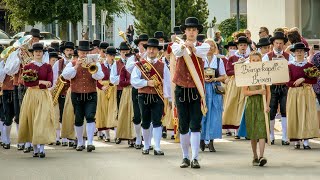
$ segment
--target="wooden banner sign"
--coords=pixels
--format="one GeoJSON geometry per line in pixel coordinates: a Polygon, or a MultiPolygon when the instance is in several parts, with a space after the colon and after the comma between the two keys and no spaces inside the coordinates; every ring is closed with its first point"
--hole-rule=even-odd
{"type": "Polygon", "coordinates": [[[288,61],[286,60],[277,60],[273,61],[259,62],[248,63],[236,64],[234,68],[235,70],[235,74],[236,86],[239,87],[246,86],[261,85],[265,84],[269,85],[279,83],[285,83],[289,81],[288,61]]]}

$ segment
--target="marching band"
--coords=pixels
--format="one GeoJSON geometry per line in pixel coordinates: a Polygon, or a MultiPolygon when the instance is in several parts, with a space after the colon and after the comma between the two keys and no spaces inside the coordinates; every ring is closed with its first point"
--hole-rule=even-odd
{"type": "Polygon", "coordinates": [[[38,41],[42,38],[39,30],[34,28],[30,32],[30,36],[22,38],[15,47],[4,50],[1,55],[0,70],[1,97],[0,102],[0,120],[1,144],[4,149],[11,149],[11,130],[13,122],[15,122],[18,134],[17,149],[26,153],[33,152],[32,157],[47,157],[43,146],[52,144],[72,147],[79,151],[91,152],[95,150],[93,142],[96,132],[99,138],[108,143],[112,141],[118,144],[127,139],[129,147],[142,150],[142,155],[148,155],[151,149],[154,154],[162,156],[165,154],[160,144],[161,138],[166,138],[168,129],[173,132],[171,138],[180,142],[182,153],[181,168],[200,168],[199,151],[208,148],[210,152],[216,152],[213,141],[222,138],[222,130],[226,128],[226,134],[231,135],[231,129],[235,129],[235,139],[245,133],[246,138],[251,140],[254,159],[251,163],[255,166],[264,166],[267,162],[264,152],[267,136],[264,113],[269,111],[270,133],[271,144],[275,144],[274,130],[276,115],[281,113],[282,137],[282,145],[288,145],[294,141],[294,148],[299,149],[302,140],[304,149],[311,149],[308,139],[319,137],[319,122],[317,118],[316,100],[312,85],[316,83],[320,72],[312,75],[305,73],[315,67],[305,57],[310,48],[299,42],[292,45],[289,53],[285,51],[288,38],[282,31],[276,31],[270,38],[262,37],[256,45],[247,35],[251,32],[237,33],[234,40],[227,43],[224,47],[227,52],[226,56],[221,55],[221,50],[213,38],[204,39],[205,35],[201,34],[203,27],[196,17],[187,17],[183,25],[175,27],[169,43],[163,31],[157,31],[152,39],[142,33],[133,42],[137,49],[132,46],[120,32],[124,40],[117,49],[107,42],[80,40],[77,47],[73,42],[53,43],[48,50],[38,41]],[[236,87],[235,64],[278,60],[287,59],[290,82],[263,86],[236,87]],[[267,108],[263,107],[262,100],[266,96],[267,108]],[[114,139],[111,140],[110,131],[114,131],[114,139]],[[118,53],[121,55],[119,61],[115,58],[118,53]],[[259,143],[260,157],[256,152],[259,143]],[[191,148],[191,157],[188,149],[191,148]]]}

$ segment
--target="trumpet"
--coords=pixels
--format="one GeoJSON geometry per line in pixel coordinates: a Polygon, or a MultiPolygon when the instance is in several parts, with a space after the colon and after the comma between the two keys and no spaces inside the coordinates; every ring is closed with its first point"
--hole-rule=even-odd
{"type": "Polygon", "coordinates": [[[92,74],[95,74],[98,70],[98,68],[96,64],[95,63],[96,61],[94,60],[98,58],[97,57],[96,55],[87,55],[87,57],[85,58],[80,58],[79,61],[81,62],[81,66],[84,68],[88,69],[88,72],[92,74]]]}
{"type": "Polygon", "coordinates": [[[187,49],[183,40],[177,36],[175,36],[174,41],[175,42],[179,44],[181,44],[181,48],[182,50],[186,48],[187,52],[190,57],[191,53],[191,52],[188,47],[187,49]]]}

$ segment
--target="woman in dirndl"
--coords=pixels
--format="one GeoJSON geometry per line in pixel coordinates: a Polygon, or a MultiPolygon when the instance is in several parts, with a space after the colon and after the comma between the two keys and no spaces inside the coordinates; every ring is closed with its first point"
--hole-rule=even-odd
{"type": "Polygon", "coordinates": [[[33,157],[45,158],[44,144],[48,144],[54,142],[55,140],[54,113],[53,106],[52,97],[48,89],[52,86],[53,79],[53,75],[52,68],[49,64],[43,62],[42,59],[44,51],[43,43],[34,43],[32,47],[29,51],[33,53],[34,60],[30,63],[24,66],[22,79],[23,79],[26,87],[28,87],[21,106],[20,119],[20,128],[18,134],[18,143],[32,142],[34,151],[33,153],[33,157]]]}
{"type": "Polygon", "coordinates": [[[223,100],[223,96],[215,90],[215,86],[221,86],[221,82],[225,81],[225,74],[226,74],[224,66],[223,60],[214,55],[217,50],[217,46],[213,39],[208,39],[204,41],[210,45],[210,49],[204,63],[205,73],[205,82],[206,102],[208,109],[207,113],[202,119],[202,127],[200,145],[201,150],[204,151],[205,149],[205,141],[209,141],[208,147],[210,152],[214,152],[216,151],[213,144],[214,139],[222,139],[222,122],[223,100]]]}
{"type": "Polygon", "coordinates": [[[287,84],[288,88],[289,87],[287,99],[287,108],[288,130],[288,137],[290,140],[295,142],[294,149],[300,149],[300,141],[303,140],[303,149],[312,149],[309,145],[309,139],[319,137],[319,123],[317,118],[316,99],[312,84],[316,84],[317,80],[318,74],[313,72],[312,68],[317,68],[314,66],[305,59],[305,53],[309,51],[309,48],[302,43],[296,43],[291,50],[295,55],[295,61],[289,65],[289,72],[290,80],[287,84]]]}

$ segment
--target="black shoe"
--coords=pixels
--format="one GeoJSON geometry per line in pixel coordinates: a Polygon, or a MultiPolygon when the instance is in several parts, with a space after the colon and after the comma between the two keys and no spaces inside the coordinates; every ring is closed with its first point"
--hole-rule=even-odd
{"type": "Polygon", "coordinates": [[[115,142],[116,144],[120,144],[121,143],[121,139],[117,138],[116,137],[115,142]]]}
{"type": "Polygon", "coordinates": [[[106,142],[110,142],[110,138],[106,138],[104,141],[106,142]]]}
{"type": "Polygon", "coordinates": [[[255,166],[259,166],[260,161],[259,160],[258,158],[254,159],[253,158],[252,165],[255,166]]]}
{"type": "Polygon", "coordinates": [[[240,136],[234,136],[234,139],[240,139],[240,136]]]}
{"type": "Polygon", "coordinates": [[[31,151],[31,147],[26,147],[28,148],[24,148],[23,152],[26,153],[32,152],[31,151]]]}
{"type": "Polygon", "coordinates": [[[216,152],[215,148],[214,147],[213,142],[214,141],[210,140],[209,145],[208,147],[210,152],[216,152]]]}
{"type": "MultiPolygon", "coordinates": [[[[3,142],[0,142],[0,146],[3,146],[3,142]]],[[[1,132],[0,134],[1,136],[1,132]]]]}
{"type": "Polygon", "coordinates": [[[76,151],[83,151],[84,147],[82,146],[77,146],[76,149],[76,151]]]}
{"type": "Polygon", "coordinates": [[[94,132],[94,136],[97,136],[97,132],[98,132],[99,131],[94,132]]]}
{"type": "Polygon", "coordinates": [[[141,149],[142,147],[142,145],[135,145],[136,150],[137,149],[141,149]]]}
{"type": "Polygon", "coordinates": [[[53,143],[49,143],[48,145],[53,145],[53,143]]]}
{"type": "Polygon", "coordinates": [[[200,166],[197,160],[195,159],[193,160],[192,160],[191,164],[191,168],[199,169],[200,167],[200,166]]]}
{"type": "Polygon", "coordinates": [[[267,159],[263,158],[265,157],[260,157],[259,160],[259,166],[263,166],[267,163],[267,159]]]}
{"type": "Polygon", "coordinates": [[[286,141],[282,141],[282,145],[290,145],[290,142],[286,141]]]}
{"type": "MultiPolygon", "coordinates": [[[[68,146],[68,143],[66,142],[62,142],[62,144],[60,145],[64,146],[68,146]]],[[[70,146],[69,145],[69,147],[70,147],[70,146]]],[[[72,146],[71,145],[71,147],[72,147],[72,146]]]]}
{"type": "Polygon", "coordinates": [[[149,148],[150,151],[154,149],[153,146],[150,145],[149,148]]]}
{"type": "Polygon", "coordinates": [[[303,147],[305,150],[310,150],[311,148],[309,145],[305,146],[304,144],[303,147]]]}
{"type": "Polygon", "coordinates": [[[30,148],[30,151],[34,151],[34,149],[32,145],[30,148]]]}
{"type": "Polygon", "coordinates": [[[60,141],[56,141],[56,145],[59,146],[61,145],[61,142],[60,141]]]}
{"type": "Polygon", "coordinates": [[[300,144],[296,144],[298,145],[294,145],[294,149],[300,149],[300,144]]]}
{"type": "Polygon", "coordinates": [[[98,140],[99,138],[99,140],[103,140],[103,136],[99,136],[98,140]]]}
{"type": "Polygon", "coordinates": [[[166,139],[167,137],[167,132],[163,131],[162,134],[162,138],[166,139]]]}
{"type": "Polygon", "coordinates": [[[164,152],[160,150],[159,151],[155,150],[154,151],[154,155],[164,155],[164,152]]]}
{"type": "Polygon", "coordinates": [[[77,145],[77,143],[73,143],[73,149],[76,149],[77,145]]]}
{"type": "Polygon", "coordinates": [[[5,149],[10,149],[10,144],[4,144],[3,147],[5,149]]]}
{"type": "Polygon", "coordinates": [[[147,148],[146,150],[142,150],[142,154],[144,155],[148,155],[149,154],[149,150],[147,148]]]}
{"type": "Polygon", "coordinates": [[[39,153],[33,153],[33,157],[39,157],[39,153]]]}
{"type": "Polygon", "coordinates": [[[135,147],[135,142],[134,144],[133,140],[128,140],[128,144],[130,148],[135,147]]]}
{"type": "Polygon", "coordinates": [[[184,158],[180,166],[180,168],[186,168],[190,166],[190,160],[186,158],[184,158]]]}
{"type": "Polygon", "coordinates": [[[226,136],[232,136],[232,133],[230,132],[226,132],[226,136]]]}
{"type": "Polygon", "coordinates": [[[205,149],[205,144],[204,140],[200,140],[200,148],[203,152],[205,149]]]}
{"type": "Polygon", "coordinates": [[[39,155],[40,158],[45,158],[45,153],[44,152],[40,152],[39,155]]]}
{"type": "Polygon", "coordinates": [[[19,145],[18,143],[17,148],[17,150],[20,151],[24,149],[24,145],[19,145]]]}
{"type": "Polygon", "coordinates": [[[69,142],[68,145],[69,147],[73,147],[74,146],[74,142],[69,142]]]}
{"type": "Polygon", "coordinates": [[[91,151],[95,150],[95,146],[93,145],[87,145],[87,152],[93,152],[91,151]]]}
{"type": "Polygon", "coordinates": [[[173,134],[171,137],[171,140],[175,140],[175,138],[173,134]]]}
{"type": "Polygon", "coordinates": [[[271,140],[271,145],[274,145],[275,143],[275,141],[273,140],[271,140]]]}

